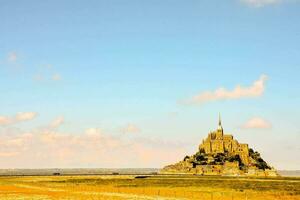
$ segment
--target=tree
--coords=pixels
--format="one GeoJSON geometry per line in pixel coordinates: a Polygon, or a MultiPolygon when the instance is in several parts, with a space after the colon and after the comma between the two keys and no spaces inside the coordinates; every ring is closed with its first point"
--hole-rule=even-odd
{"type": "Polygon", "coordinates": [[[184,158],[184,161],[188,160],[190,157],[186,155],[184,158]]]}
{"type": "Polygon", "coordinates": [[[254,150],[251,148],[250,147],[249,152],[250,156],[252,154],[254,154],[254,150]]]}
{"type": "Polygon", "coordinates": [[[203,155],[197,155],[196,158],[197,161],[204,161],[205,159],[203,155]]]}

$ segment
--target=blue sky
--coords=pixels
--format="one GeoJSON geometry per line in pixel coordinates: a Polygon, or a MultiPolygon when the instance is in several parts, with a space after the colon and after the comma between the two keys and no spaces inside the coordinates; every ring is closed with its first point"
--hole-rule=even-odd
{"type": "MultiPolygon", "coordinates": [[[[0,1],[0,73],[1,109],[0,115],[4,121],[0,127],[2,141],[20,139],[25,134],[35,135],[44,134],[45,126],[49,134],[80,137],[93,128],[106,137],[113,137],[122,144],[126,143],[121,151],[126,151],[127,145],[132,143],[143,146],[129,152],[148,151],[149,160],[128,161],[120,160],[120,167],[135,166],[162,166],[164,157],[157,159],[151,157],[154,148],[163,141],[169,148],[160,150],[169,153],[179,146],[182,150],[171,159],[178,160],[185,153],[193,153],[207,132],[216,128],[218,112],[222,114],[224,130],[234,134],[241,142],[245,142],[262,152],[264,158],[276,167],[282,169],[299,169],[300,151],[299,141],[300,96],[299,92],[300,52],[300,5],[298,0],[252,0],[208,1],[194,0],[188,1],[160,0],[142,1],[138,0],[84,1],[0,1]],[[263,83],[263,91],[256,95],[214,100],[196,104],[182,103],[206,91],[214,92],[220,87],[232,92],[238,84],[245,88],[250,88],[263,74],[269,78],[263,83]],[[13,119],[17,113],[35,112],[31,119],[21,120],[13,119]],[[259,118],[267,126],[245,126],[250,120],[259,118]],[[50,128],[51,121],[60,118],[64,118],[58,127],[50,128]]],[[[38,142],[30,150],[24,148],[33,138],[27,140],[17,147],[9,146],[0,148],[0,159],[10,159],[9,163],[0,167],[45,167],[32,152],[40,147],[38,142]],[[38,160],[31,166],[17,161],[19,157],[25,155],[30,159],[38,160]]],[[[63,153],[77,151],[71,148],[56,144],[64,156],[62,160],[48,163],[49,167],[64,167],[75,166],[91,167],[114,166],[109,159],[105,164],[93,158],[85,165],[63,153]]],[[[87,153],[97,156],[100,150],[87,153]]]]}

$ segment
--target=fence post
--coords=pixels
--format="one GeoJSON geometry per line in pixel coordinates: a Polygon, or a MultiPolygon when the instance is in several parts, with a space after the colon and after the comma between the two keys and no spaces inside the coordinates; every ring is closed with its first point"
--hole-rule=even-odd
{"type": "Polygon", "coordinates": [[[211,192],[211,200],[213,200],[213,192],[211,192]]]}

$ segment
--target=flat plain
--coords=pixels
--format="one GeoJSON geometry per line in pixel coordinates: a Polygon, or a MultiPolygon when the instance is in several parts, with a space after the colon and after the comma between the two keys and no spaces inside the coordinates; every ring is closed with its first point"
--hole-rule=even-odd
{"type": "Polygon", "coordinates": [[[290,200],[300,200],[300,178],[286,177],[264,179],[260,178],[232,177],[201,176],[187,175],[90,175],[69,175],[67,176],[0,176],[0,199],[8,200],[23,199],[27,200],[62,199],[85,199],[102,200],[106,199],[119,200],[131,200],[135,199],[148,200],[152,200],[156,199],[161,200],[197,199],[202,200],[275,200],[279,199],[290,200]]]}

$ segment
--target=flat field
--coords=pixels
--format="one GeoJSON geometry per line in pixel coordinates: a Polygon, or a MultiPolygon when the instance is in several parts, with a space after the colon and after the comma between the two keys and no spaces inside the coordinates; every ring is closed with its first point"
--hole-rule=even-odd
{"type": "Polygon", "coordinates": [[[65,200],[78,199],[105,200],[109,199],[116,200],[156,200],[154,199],[163,200],[195,199],[204,200],[294,200],[300,200],[300,178],[274,178],[270,179],[225,177],[218,177],[179,175],[166,176],[162,175],[145,176],[141,175],[84,175],[82,176],[4,176],[0,177],[0,199],[9,200],[28,200],[61,199],[65,200]]]}

